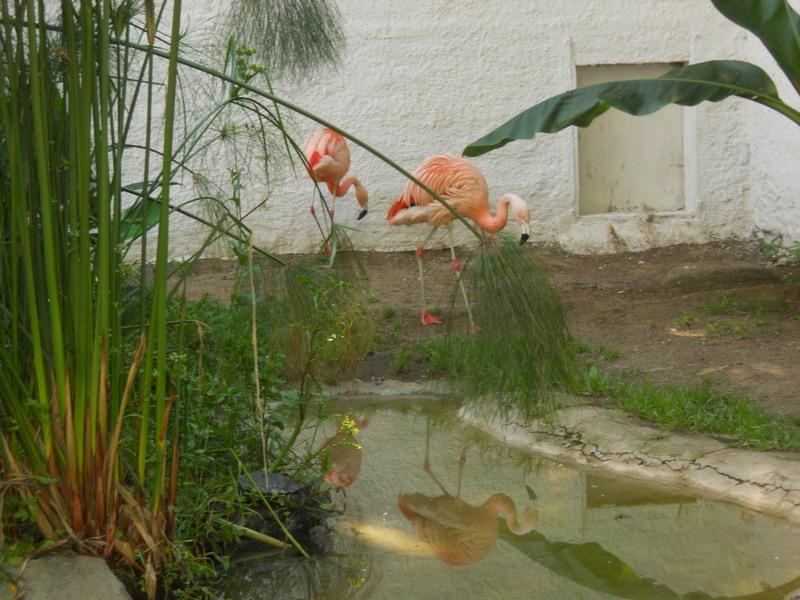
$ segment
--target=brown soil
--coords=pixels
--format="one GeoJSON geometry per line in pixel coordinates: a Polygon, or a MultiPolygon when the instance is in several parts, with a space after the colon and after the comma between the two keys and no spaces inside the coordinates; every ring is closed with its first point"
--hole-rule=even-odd
{"type": "MultiPolygon", "coordinates": [[[[708,380],[715,387],[743,393],[767,410],[800,417],[800,268],[763,261],[752,243],[716,243],[704,245],[684,245],[633,253],[598,256],[572,255],[549,249],[528,247],[549,268],[552,281],[561,295],[571,335],[593,349],[593,359],[602,361],[604,371],[631,377],[645,377],[656,384],[681,386],[708,380]],[[751,309],[714,315],[713,304],[727,298],[750,303],[751,309]]],[[[443,333],[444,325],[423,326],[419,321],[419,289],[414,252],[396,253],[358,253],[374,292],[380,339],[376,350],[364,359],[359,376],[362,380],[383,378],[418,379],[426,377],[424,365],[413,360],[400,374],[395,361],[404,346],[408,348],[425,337],[443,333]]],[[[452,292],[453,274],[448,250],[425,252],[425,274],[430,307],[447,307],[452,292]]],[[[215,263],[202,265],[191,279],[193,295],[208,292],[223,298],[231,290],[233,265],[215,263]]]]}

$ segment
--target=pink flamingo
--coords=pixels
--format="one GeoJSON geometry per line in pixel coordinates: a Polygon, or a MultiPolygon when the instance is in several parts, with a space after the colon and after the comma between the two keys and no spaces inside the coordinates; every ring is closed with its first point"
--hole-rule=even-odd
{"type": "MultiPolygon", "coordinates": [[[[530,214],[528,205],[518,195],[507,193],[498,198],[496,212],[493,216],[489,210],[488,185],[479,167],[467,159],[445,154],[428,158],[413,175],[449,203],[459,214],[472,220],[483,231],[492,234],[502,230],[507,223],[509,206],[521,229],[520,244],[526,242],[530,234],[530,214]]],[[[409,180],[406,184],[402,193],[391,206],[388,213],[389,225],[408,225],[426,222],[434,228],[416,249],[422,296],[422,324],[440,323],[440,319],[427,312],[423,275],[422,257],[425,245],[439,226],[443,225],[448,228],[452,262],[466,304],[471,327],[476,331],[469,305],[460,275],[460,267],[455,255],[452,227],[455,216],[442,204],[415,183],[409,180]]]]}
{"type": "MultiPolygon", "coordinates": [[[[350,154],[346,139],[340,134],[328,128],[323,128],[315,131],[308,140],[305,150],[305,155],[309,165],[309,174],[314,181],[326,183],[335,203],[335,198],[344,196],[352,186],[361,209],[357,219],[361,219],[368,213],[368,192],[359,180],[353,176],[345,177],[350,167],[350,154]]],[[[334,205],[329,212],[333,219],[334,205]]],[[[310,210],[314,213],[313,201],[310,210]]]]}

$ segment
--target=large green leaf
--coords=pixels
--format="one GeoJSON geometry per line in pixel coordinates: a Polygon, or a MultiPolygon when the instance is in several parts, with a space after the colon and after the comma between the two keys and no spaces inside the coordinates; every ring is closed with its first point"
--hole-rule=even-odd
{"type": "Polygon", "coordinates": [[[792,9],[787,0],[711,0],[718,11],[733,22],[757,35],[800,94],[800,15],[792,9]]]}
{"type": "Polygon", "coordinates": [[[692,106],[705,101],[717,102],[732,96],[741,96],[764,104],[785,114],[800,124],[800,113],[787,106],[780,100],[775,84],[761,68],[749,63],[738,61],[710,61],[676,68],[656,79],[632,80],[599,84],[576,89],[551,98],[524,111],[483,137],[467,146],[463,153],[467,156],[477,156],[503,146],[512,141],[533,138],[537,132],[554,133],[572,125],[584,127],[612,107],[635,116],[647,115],[669,104],[692,106]]]}

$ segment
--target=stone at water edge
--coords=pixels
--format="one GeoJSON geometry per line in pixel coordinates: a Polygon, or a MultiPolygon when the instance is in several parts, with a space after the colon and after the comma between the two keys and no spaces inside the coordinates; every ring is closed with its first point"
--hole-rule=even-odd
{"type": "MultiPolygon", "coordinates": [[[[116,578],[103,559],[71,554],[55,554],[30,561],[18,575],[20,588],[14,596],[8,596],[9,600],[13,597],[20,597],[20,591],[26,600],[132,600],[121,580],[116,578]]],[[[2,600],[6,600],[6,596],[2,595],[2,600]]]]}
{"type": "Polygon", "coordinates": [[[259,470],[240,476],[239,481],[240,485],[247,491],[253,491],[253,484],[250,479],[251,477],[257,488],[264,494],[292,494],[302,489],[302,486],[289,477],[278,473],[269,472],[268,477],[268,482],[269,486],[265,485],[265,479],[263,470],[259,470]]]}

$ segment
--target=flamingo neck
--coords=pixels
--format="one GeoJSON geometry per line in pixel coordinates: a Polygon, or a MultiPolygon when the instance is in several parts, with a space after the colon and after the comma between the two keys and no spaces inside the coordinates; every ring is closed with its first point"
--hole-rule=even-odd
{"type": "Polygon", "coordinates": [[[343,197],[353,186],[357,201],[362,209],[366,210],[368,205],[368,192],[359,179],[353,176],[349,176],[341,180],[337,183],[329,182],[328,187],[331,194],[335,194],[336,197],[343,197]]]}
{"type": "Polygon", "coordinates": [[[523,512],[522,519],[517,518],[516,506],[511,498],[504,494],[499,493],[492,496],[485,502],[483,506],[491,510],[494,514],[503,513],[509,530],[516,535],[522,535],[531,531],[538,521],[538,511],[527,509],[523,512]]]}
{"type": "Polygon", "coordinates": [[[485,209],[481,212],[472,216],[473,221],[482,229],[490,233],[495,233],[501,230],[506,226],[508,215],[508,210],[510,202],[509,194],[504,194],[498,201],[495,215],[491,214],[487,205],[485,209]]]}

